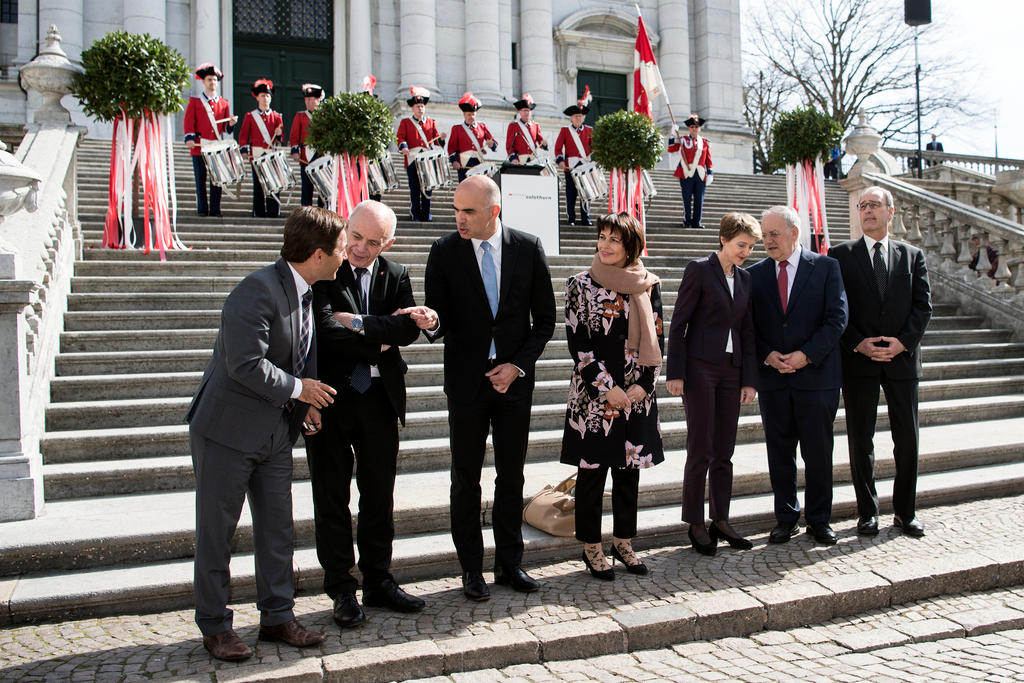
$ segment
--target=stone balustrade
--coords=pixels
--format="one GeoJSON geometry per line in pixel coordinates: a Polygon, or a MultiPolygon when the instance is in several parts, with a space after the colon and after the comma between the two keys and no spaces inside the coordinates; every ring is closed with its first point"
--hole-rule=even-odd
{"type": "MultiPolygon", "coordinates": [[[[931,166],[942,164],[951,164],[993,175],[1001,171],[1010,170],[1024,170],[1024,160],[961,154],[955,154],[938,151],[922,150],[921,155],[927,168],[931,166]]],[[[885,147],[884,150],[899,161],[903,173],[907,173],[916,168],[916,160],[918,153],[916,149],[885,147]]]]}

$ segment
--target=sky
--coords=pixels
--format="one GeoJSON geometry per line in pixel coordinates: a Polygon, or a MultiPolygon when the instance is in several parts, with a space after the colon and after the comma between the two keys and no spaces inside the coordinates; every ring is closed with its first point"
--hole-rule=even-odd
{"type": "MultiPolygon", "coordinates": [[[[1020,71],[1024,60],[1024,0],[931,0],[932,22],[946,24],[951,28],[946,32],[953,37],[938,43],[929,40],[926,33],[921,34],[919,45],[922,63],[930,56],[938,60],[948,54],[962,55],[976,67],[964,74],[964,84],[951,83],[948,87],[969,87],[978,99],[977,113],[967,125],[938,124],[933,130],[922,127],[922,144],[930,139],[930,133],[936,133],[946,152],[990,156],[994,155],[997,141],[999,157],[1024,159],[1024,77],[1020,71]]],[[[748,16],[747,9],[758,9],[771,4],[771,0],[741,0],[742,16],[748,16]]],[[[900,1],[896,19],[902,23],[903,15],[900,1]]]]}

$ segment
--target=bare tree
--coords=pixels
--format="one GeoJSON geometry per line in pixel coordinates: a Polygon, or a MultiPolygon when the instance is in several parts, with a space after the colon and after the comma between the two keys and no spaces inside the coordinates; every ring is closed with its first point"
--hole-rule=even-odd
{"type": "MultiPolygon", "coordinates": [[[[811,3],[801,0],[775,0],[769,11],[753,20],[747,49],[755,65],[747,81],[747,88],[779,78],[793,87],[799,99],[786,105],[804,104],[825,111],[847,130],[862,107],[884,138],[916,143],[913,36],[915,30],[903,23],[903,3],[892,0],[823,0],[811,3]],[[764,79],[754,75],[764,70],[764,79]]],[[[964,85],[966,68],[958,56],[945,54],[940,62],[921,64],[921,118],[935,120],[941,116],[955,119],[969,115],[964,108],[968,100],[976,101],[964,85]]],[[[935,41],[942,28],[930,25],[919,30],[923,41],[935,41]]],[[[755,113],[754,120],[766,118],[755,113]]]]}
{"type": "Polygon", "coordinates": [[[745,122],[754,134],[756,139],[754,143],[755,171],[765,174],[772,174],[776,168],[772,158],[772,128],[778,114],[784,110],[786,102],[790,99],[795,90],[796,85],[776,70],[770,68],[766,74],[764,70],[749,75],[743,90],[745,122]]]}

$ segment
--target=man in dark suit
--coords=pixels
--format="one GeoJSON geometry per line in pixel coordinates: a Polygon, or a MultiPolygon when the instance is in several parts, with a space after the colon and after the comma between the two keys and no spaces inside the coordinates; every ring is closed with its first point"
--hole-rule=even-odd
{"type": "Polygon", "coordinates": [[[319,208],[301,207],[286,220],[280,260],[245,277],[226,298],[215,347],[187,415],[196,483],[195,620],[203,635],[204,646],[218,659],[242,660],[253,653],[232,629],[232,612],[229,608],[231,541],[247,494],[252,517],[256,564],[257,605],[261,612],[259,640],[284,642],[301,648],[322,642],[323,634],[304,629],[294,618],[293,541],[292,502],[292,448],[301,429],[316,431],[321,421],[319,410],[332,402],[333,387],[318,381],[311,286],[316,281],[333,279],[345,256],[344,224],[336,214],[319,208]]]}
{"type": "Polygon", "coordinates": [[[554,332],[555,316],[553,288],[544,252],[538,237],[503,226],[499,219],[501,195],[496,183],[482,175],[467,178],[454,192],[457,231],[438,239],[432,246],[425,271],[425,304],[437,312],[440,324],[427,335],[432,341],[444,337],[444,384],[448,408],[452,457],[450,510],[453,539],[463,571],[463,591],[471,600],[488,600],[490,593],[482,574],[483,551],[480,478],[488,430],[492,429],[496,476],[492,520],[495,545],[495,581],[526,593],[540,586],[521,569],[523,543],[521,531],[525,458],[529,434],[535,363],[554,332]]]}
{"type": "Polygon", "coordinates": [[[848,309],[838,262],[799,246],[799,217],[793,209],[777,205],[766,210],[762,218],[762,236],[769,257],[750,267],[755,338],[760,369],[758,387],[777,522],[768,541],[784,544],[797,533],[800,511],[797,495],[796,449],[798,442],[805,469],[805,517],[809,533],[817,542],[830,545],[836,543],[836,535],[831,528],[833,424],[838,406],[841,381],[841,365],[837,342],[847,323],[848,309]]]}
{"type": "Polygon", "coordinates": [[[918,386],[922,371],[920,343],[931,316],[930,289],[924,253],[912,246],[888,238],[888,231],[895,211],[890,191],[872,186],[863,192],[858,205],[863,237],[831,248],[829,254],[838,260],[849,299],[850,322],[839,343],[842,351],[843,391],[851,471],[858,507],[858,534],[877,535],[879,507],[874,478],[874,436],[880,386],[885,393],[894,447],[895,477],[893,487],[894,525],[909,536],[924,536],[924,527],[916,517],[915,504],[919,440],[918,417],[918,386]]]}
{"type": "MultiPolygon", "coordinates": [[[[403,591],[389,572],[394,534],[393,501],[399,443],[398,422],[405,420],[406,392],[404,377],[407,367],[398,349],[415,341],[421,330],[408,314],[395,314],[396,310],[415,306],[408,269],[381,256],[394,242],[397,219],[391,208],[370,199],[357,205],[350,215],[347,228],[347,257],[334,281],[322,281],[313,287],[320,377],[340,391],[337,402],[322,411],[322,430],[306,439],[315,513],[317,556],[325,571],[324,590],[333,600],[334,619],[342,628],[362,624],[366,618],[355,596],[357,581],[349,572],[355,564],[349,503],[354,461],[358,461],[356,480],[360,494],[357,539],[360,571],[363,577],[363,604],[412,613],[424,608],[424,601],[403,591]]],[[[425,318],[434,313],[418,307],[425,318]]]]}

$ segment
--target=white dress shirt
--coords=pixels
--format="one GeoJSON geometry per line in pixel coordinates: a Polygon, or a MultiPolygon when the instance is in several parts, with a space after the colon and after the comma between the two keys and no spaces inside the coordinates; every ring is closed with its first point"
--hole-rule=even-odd
{"type": "MultiPolygon", "coordinates": [[[[302,314],[302,297],[312,288],[290,263],[287,263],[293,277],[299,303],[300,327],[304,322],[302,314]]],[[[312,311],[308,323],[307,331],[308,333],[308,342],[306,348],[299,349],[300,355],[305,356],[308,352],[312,342],[313,334],[312,311]]],[[[302,390],[301,378],[295,378],[295,382],[291,396],[292,399],[297,399],[302,390]]]]}
{"type": "MultiPolygon", "coordinates": [[[[788,280],[787,281],[787,302],[789,301],[793,285],[799,264],[802,250],[802,246],[798,243],[792,254],[785,262],[789,264],[787,271],[788,280]]],[[[780,262],[776,261],[775,266],[777,279],[780,272],[780,262]]]]}
{"type": "MultiPolygon", "coordinates": [[[[885,265],[887,273],[890,269],[889,244],[888,234],[879,242],[883,245],[881,249],[883,262],[885,265]]],[[[862,236],[868,251],[868,257],[873,267],[874,259],[874,246],[878,241],[866,235],[862,236]]]]}

